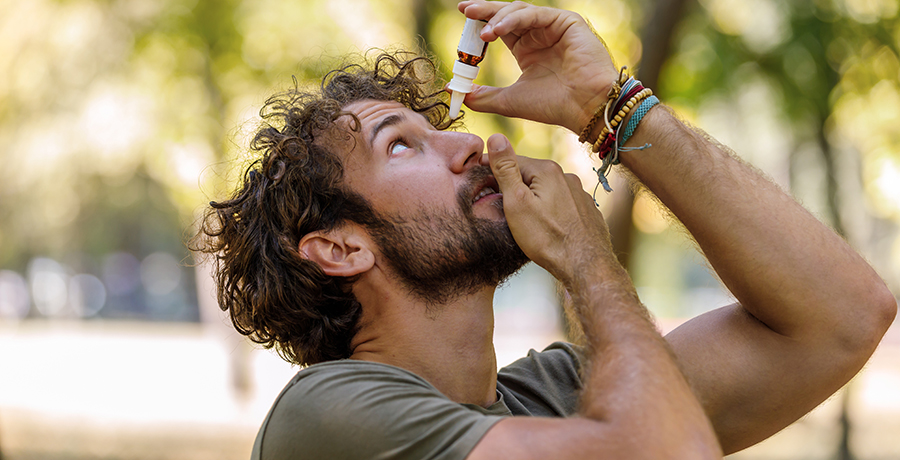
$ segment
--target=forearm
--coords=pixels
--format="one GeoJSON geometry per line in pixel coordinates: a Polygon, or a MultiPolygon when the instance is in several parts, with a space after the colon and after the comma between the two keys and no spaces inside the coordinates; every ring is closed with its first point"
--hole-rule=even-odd
{"type": "MultiPolygon", "coordinates": [[[[795,339],[839,339],[853,343],[867,340],[848,326],[864,320],[883,325],[890,293],[870,266],[837,235],[818,221],[776,185],[679,121],[662,106],[650,111],[640,124],[629,145],[652,144],[648,149],[621,152],[621,160],[681,221],[693,236],[720,278],[748,311],[774,331],[795,339]],[[847,337],[832,336],[846,331],[847,337]]],[[[866,345],[874,347],[880,336],[866,345]]]]}
{"type": "Polygon", "coordinates": [[[670,458],[718,458],[721,453],[710,423],[679,369],[667,344],[656,330],[648,312],[641,304],[627,274],[611,253],[597,258],[570,283],[569,290],[573,297],[573,307],[583,327],[588,348],[586,365],[583,371],[586,383],[581,399],[580,413],[583,417],[611,423],[625,440],[632,441],[639,450],[650,448],[646,443],[651,438],[660,451],[655,453],[670,458]]]}
{"type": "MultiPolygon", "coordinates": [[[[694,318],[665,337],[679,363],[676,367],[666,346],[651,328],[628,280],[601,256],[592,264],[579,265],[583,279],[562,276],[571,257],[558,247],[571,246],[571,239],[578,234],[578,220],[569,219],[568,198],[549,193],[540,175],[525,174],[527,185],[501,180],[502,176],[520,177],[511,160],[490,161],[504,195],[504,211],[515,239],[531,258],[563,281],[577,302],[592,350],[582,408],[585,418],[619,421],[639,433],[649,427],[663,431],[682,422],[688,431],[697,429],[694,401],[679,371],[685,376],[728,451],[739,449],[765,438],[798,418],[846,382],[864,363],[897,312],[893,297],[872,269],[843,241],[769,181],[677,120],[659,105],[645,116],[626,146],[653,145],[645,150],[621,151],[620,160],[685,224],[717,273],[741,303],[694,318]],[[690,407],[686,419],[678,413],[690,407]]],[[[587,125],[619,73],[603,47],[583,21],[569,13],[522,3],[464,2],[459,6],[470,18],[490,20],[486,41],[502,37],[524,72],[514,84],[504,88],[481,87],[465,98],[471,109],[567,127],[578,135],[587,125]]],[[[589,200],[577,200],[580,219],[591,221],[595,208],[589,200]]],[[[581,248],[607,245],[587,238],[581,248]]],[[[598,123],[588,138],[595,139],[601,127],[598,123]]],[[[582,193],[580,182],[569,187],[582,193]]]]}

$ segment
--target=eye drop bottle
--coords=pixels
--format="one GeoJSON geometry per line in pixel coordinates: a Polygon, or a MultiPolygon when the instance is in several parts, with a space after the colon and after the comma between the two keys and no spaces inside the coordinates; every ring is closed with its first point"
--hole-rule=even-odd
{"type": "Polygon", "coordinates": [[[486,51],[487,43],[480,39],[480,34],[487,21],[466,19],[457,52],[459,60],[454,62],[453,71],[454,75],[447,88],[451,90],[450,119],[457,119],[466,93],[470,93],[473,88],[473,82],[479,71],[478,65],[482,60],[486,51]]]}

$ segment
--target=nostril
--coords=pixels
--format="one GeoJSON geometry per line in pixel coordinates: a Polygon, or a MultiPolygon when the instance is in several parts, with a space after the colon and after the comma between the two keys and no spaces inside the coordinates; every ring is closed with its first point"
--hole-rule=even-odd
{"type": "Polygon", "coordinates": [[[452,169],[457,172],[461,172],[481,163],[484,149],[484,142],[480,137],[470,133],[453,132],[449,133],[444,132],[447,134],[446,141],[447,152],[450,154],[448,158],[452,169]]]}

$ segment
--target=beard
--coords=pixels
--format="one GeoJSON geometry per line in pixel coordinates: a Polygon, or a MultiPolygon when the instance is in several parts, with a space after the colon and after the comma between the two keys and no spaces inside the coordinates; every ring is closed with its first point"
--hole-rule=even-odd
{"type": "MultiPolygon", "coordinates": [[[[475,217],[472,200],[475,189],[491,172],[487,166],[478,166],[467,172],[466,185],[457,193],[458,213],[442,210],[424,209],[412,216],[381,216],[376,212],[373,220],[367,223],[370,233],[384,256],[386,262],[410,293],[431,305],[438,305],[463,296],[473,294],[485,287],[499,285],[530,261],[515,242],[507,223],[475,217]]],[[[495,205],[502,210],[502,200],[497,200],[495,205]]]]}

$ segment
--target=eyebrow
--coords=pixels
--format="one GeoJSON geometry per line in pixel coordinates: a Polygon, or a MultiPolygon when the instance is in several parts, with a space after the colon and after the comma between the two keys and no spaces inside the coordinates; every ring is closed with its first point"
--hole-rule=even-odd
{"type": "Polygon", "coordinates": [[[375,139],[382,130],[386,128],[400,123],[406,119],[402,114],[393,114],[379,121],[373,129],[369,139],[369,144],[370,146],[374,145],[375,139]]]}

